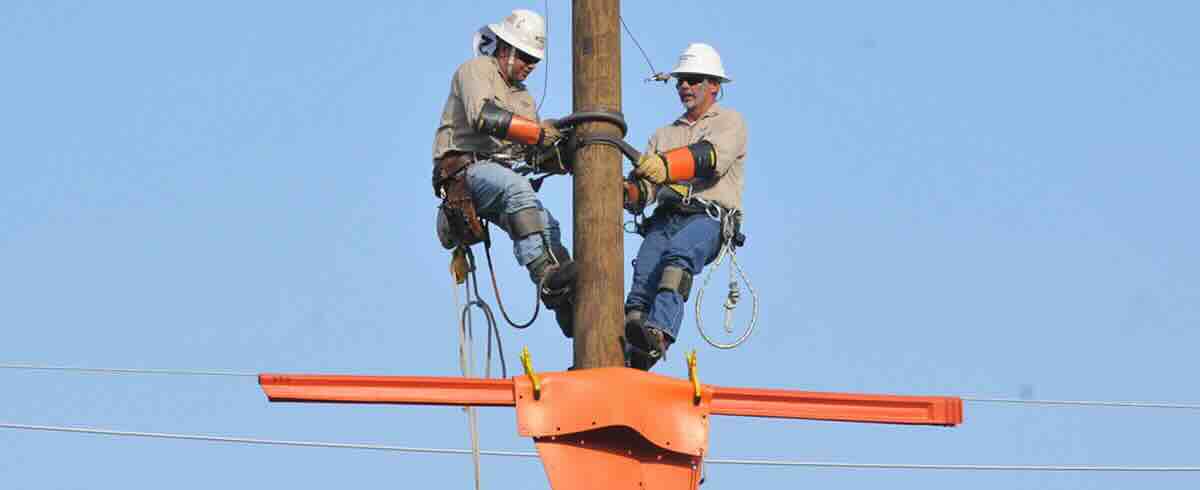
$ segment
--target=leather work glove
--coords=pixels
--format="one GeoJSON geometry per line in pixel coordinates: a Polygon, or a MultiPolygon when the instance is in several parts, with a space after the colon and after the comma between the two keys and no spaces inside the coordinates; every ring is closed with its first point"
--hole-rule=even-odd
{"type": "Polygon", "coordinates": [[[667,178],[667,170],[666,163],[660,154],[652,152],[648,152],[640,158],[634,170],[634,174],[647,180],[655,184],[661,184],[665,182],[667,178]]]}
{"type": "Polygon", "coordinates": [[[552,119],[544,119],[539,124],[543,132],[543,136],[538,146],[549,148],[554,146],[563,136],[562,132],[555,126],[556,120],[552,119]]]}
{"type": "Polygon", "coordinates": [[[656,192],[656,185],[644,179],[629,176],[631,177],[623,182],[623,208],[634,214],[641,214],[644,210],[647,204],[654,201],[656,192]]]}

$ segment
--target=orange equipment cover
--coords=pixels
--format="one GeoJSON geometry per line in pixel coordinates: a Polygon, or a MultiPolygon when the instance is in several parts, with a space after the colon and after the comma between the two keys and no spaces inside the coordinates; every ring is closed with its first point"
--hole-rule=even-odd
{"type": "MultiPolygon", "coordinates": [[[[961,398],[852,394],[767,389],[703,386],[711,395],[711,413],[717,415],[770,417],[898,424],[957,425],[963,422],[961,398]]],[[[514,379],[495,379],[442,377],[276,374],[261,374],[258,381],[270,401],[306,401],[448,405],[463,406],[515,406],[514,379]]],[[[626,368],[606,368],[618,373],[606,381],[630,393],[646,387],[634,385],[633,381],[645,379],[642,375],[673,379],[626,368]]],[[[541,373],[544,378],[555,377],[558,383],[574,383],[589,384],[596,381],[587,373],[594,370],[541,373]]]]}
{"type": "Polygon", "coordinates": [[[259,383],[269,400],[279,402],[291,401],[296,402],[315,401],[365,403],[386,403],[473,406],[515,406],[512,380],[454,377],[367,376],[351,375],[317,375],[259,374],[259,383]]]}
{"type": "Polygon", "coordinates": [[[552,487],[556,490],[595,490],[618,488],[697,490],[701,476],[702,462],[708,448],[709,414],[908,424],[955,425],[962,422],[962,404],[959,398],[850,394],[699,386],[699,398],[691,382],[627,368],[603,368],[537,374],[539,395],[535,396],[534,383],[528,375],[509,379],[431,377],[261,374],[258,381],[270,400],[492,406],[517,406],[518,433],[533,437],[552,487]]]}
{"type": "Polygon", "coordinates": [[[620,427],[611,427],[560,436],[535,437],[535,443],[552,488],[556,490],[608,490],[616,488],[647,490],[696,490],[700,481],[702,457],[688,455],[661,449],[647,441],[631,429],[620,427]]]}
{"type": "Polygon", "coordinates": [[[633,369],[617,367],[541,374],[541,397],[536,401],[532,395],[533,389],[528,377],[522,376],[515,379],[518,431],[520,435],[533,437],[556,436],[609,427],[629,427],[659,448],[695,456],[703,455],[707,449],[709,402],[713,397],[710,389],[704,389],[700,403],[693,403],[692,386],[686,381],[633,369]]]}
{"type": "Polygon", "coordinates": [[[699,483],[701,463],[708,445],[710,389],[703,389],[699,400],[694,400],[692,385],[686,381],[626,368],[599,368],[577,371],[539,374],[540,396],[534,397],[534,385],[528,376],[515,377],[518,431],[522,436],[533,436],[552,488],[556,490],[605,490],[613,488],[626,488],[674,490],[695,489],[699,483]]]}

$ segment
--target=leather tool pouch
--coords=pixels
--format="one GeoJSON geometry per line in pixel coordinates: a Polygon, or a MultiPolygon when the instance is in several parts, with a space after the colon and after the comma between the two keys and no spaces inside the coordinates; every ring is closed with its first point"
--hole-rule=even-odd
{"type": "Polygon", "coordinates": [[[467,186],[466,168],[476,161],[471,154],[460,153],[449,155],[434,161],[432,181],[435,195],[442,198],[442,203],[439,207],[437,222],[438,237],[444,248],[451,249],[460,246],[470,246],[488,239],[486,226],[478,216],[467,186]]]}

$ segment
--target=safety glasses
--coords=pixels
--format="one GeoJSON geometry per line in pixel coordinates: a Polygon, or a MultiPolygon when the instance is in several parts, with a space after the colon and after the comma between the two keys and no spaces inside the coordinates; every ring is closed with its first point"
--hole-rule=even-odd
{"type": "Polygon", "coordinates": [[[516,50],[516,56],[524,63],[528,65],[537,64],[540,60],[533,56],[523,52],[519,50],[516,50]]]}
{"type": "Polygon", "coordinates": [[[708,80],[708,77],[697,75],[681,75],[676,77],[677,78],[676,85],[677,88],[681,86],[686,83],[690,86],[696,86],[708,80]]]}

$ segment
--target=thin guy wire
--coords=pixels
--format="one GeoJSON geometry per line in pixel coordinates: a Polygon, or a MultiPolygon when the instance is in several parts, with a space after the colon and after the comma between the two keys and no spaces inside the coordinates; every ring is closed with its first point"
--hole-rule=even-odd
{"type": "MultiPolygon", "coordinates": [[[[139,374],[205,376],[258,377],[258,373],[212,370],[153,369],[87,367],[7,363],[0,365],[0,369],[61,371],[68,372],[86,372],[102,374],[139,374]]],[[[960,397],[963,401],[981,403],[995,403],[1041,405],[1113,407],[1171,409],[1200,410],[1200,404],[1191,404],[1156,402],[1095,401],[1079,400],[1033,400],[998,398],[960,397]]]]}
{"type": "Polygon", "coordinates": [[[655,70],[649,57],[629,28],[625,22],[623,16],[619,16],[619,19],[626,32],[634,42],[636,46],[643,56],[650,68],[652,77],[659,73],[655,70]]]}
{"type": "Polygon", "coordinates": [[[548,92],[548,84],[550,67],[551,63],[550,56],[550,21],[549,0],[545,0],[544,5],[546,14],[545,19],[546,40],[545,45],[546,62],[544,71],[543,92],[541,97],[535,109],[536,113],[541,117],[540,112],[548,92]]]}
{"type": "MultiPolygon", "coordinates": [[[[347,443],[338,443],[311,441],[277,440],[236,437],[165,433],[108,430],[89,428],[0,423],[0,428],[103,435],[199,441],[236,443],[262,445],[372,450],[411,453],[438,454],[457,454],[468,455],[472,453],[470,449],[429,448],[347,443]]],[[[537,457],[536,453],[530,452],[483,450],[479,453],[490,456],[537,457]]]]}
{"type": "Polygon", "coordinates": [[[74,366],[59,366],[28,364],[0,364],[0,369],[35,370],[86,372],[106,374],[149,374],[172,375],[211,376],[252,377],[257,377],[259,373],[253,373],[230,371],[206,370],[160,369],[107,368],[78,367],[74,366]]]}
{"type": "Polygon", "coordinates": [[[1062,405],[1116,407],[1149,408],[1183,409],[1200,410],[1200,405],[1194,404],[1184,404],[1149,402],[1098,401],[1048,400],[1036,400],[989,398],[961,397],[963,401],[986,403],[1028,404],[1043,405],[1062,405]]]}
{"type": "MultiPolygon", "coordinates": [[[[709,464],[790,467],[813,467],[839,469],[890,469],[935,470],[1000,471],[1110,472],[1200,472],[1200,467],[1174,466],[1091,466],[1075,465],[1071,466],[1057,465],[956,465],[844,463],[749,459],[729,459],[715,458],[704,461],[709,464]]],[[[471,449],[428,448],[365,444],[263,439],[220,436],[106,430],[89,428],[33,425],[0,423],[0,428],[41,431],[152,438],[280,446],[370,450],[424,454],[444,454],[471,455],[471,449]]],[[[480,450],[481,455],[510,457],[537,458],[536,452],[520,451],[480,450]]]]}
{"type": "Polygon", "coordinates": [[[1044,465],[945,465],[923,464],[890,464],[844,463],[768,460],[723,459],[707,459],[705,463],[718,464],[764,466],[812,467],[843,469],[899,469],[922,470],[959,470],[982,471],[1046,471],[1069,472],[1200,472],[1200,467],[1142,466],[1090,466],[1076,465],[1066,466],[1044,465]]]}

